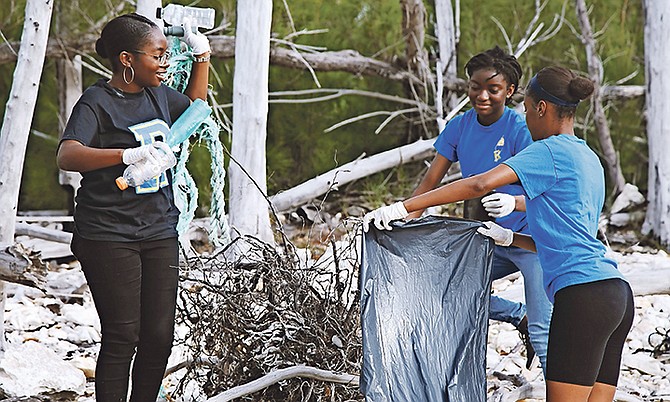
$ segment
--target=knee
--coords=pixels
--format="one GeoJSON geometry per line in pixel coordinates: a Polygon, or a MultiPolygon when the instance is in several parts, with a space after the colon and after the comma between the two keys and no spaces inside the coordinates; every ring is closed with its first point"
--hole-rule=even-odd
{"type": "Polygon", "coordinates": [[[110,353],[111,353],[120,357],[131,357],[135,351],[140,339],[139,334],[140,332],[139,323],[135,324],[114,325],[104,329],[102,333],[102,348],[110,353]]]}
{"type": "Polygon", "coordinates": [[[146,331],[142,331],[141,340],[141,344],[145,347],[152,350],[155,353],[161,355],[165,354],[168,355],[170,354],[174,337],[174,325],[170,322],[169,324],[158,326],[146,331]]]}

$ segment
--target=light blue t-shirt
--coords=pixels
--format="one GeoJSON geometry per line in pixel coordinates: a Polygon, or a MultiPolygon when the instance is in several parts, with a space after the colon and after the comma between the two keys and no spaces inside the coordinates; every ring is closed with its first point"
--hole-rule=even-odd
{"type": "Polygon", "coordinates": [[[555,292],[568,286],[615,278],[624,279],[614,260],[605,257],[606,247],[596,238],[599,217],[604,201],[605,192],[604,171],[597,157],[584,141],[572,135],[560,134],[535,142],[518,154],[504,162],[515,171],[525,191],[527,215],[530,233],[535,242],[543,273],[544,284],[549,300],[553,303],[555,292]]]}
{"type": "MultiPolygon", "coordinates": [[[[504,161],[517,154],[532,143],[532,139],[525,123],[524,117],[509,108],[505,107],[503,115],[494,123],[488,126],[484,126],[477,121],[477,115],[474,108],[450,120],[445,128],[435,141],[434,146],[437,152],[451,162],[460,161],[461,172],[464,178],[485,172],[497,166],[504,161]]],[[[496,219],[496,223],[515,232],[528,233],[525,213],[516,211],[505,217],[496,219]]],[[[519,183],[500,187],[496,191],[513,195],[523,195],[523,190],[519,183]]]]}

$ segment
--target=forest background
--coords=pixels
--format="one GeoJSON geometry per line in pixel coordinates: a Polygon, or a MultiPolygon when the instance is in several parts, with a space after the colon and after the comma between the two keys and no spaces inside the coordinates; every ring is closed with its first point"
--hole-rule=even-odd
{"type": "MultiPolygon", "coordinates": [[[[364,155],[370,155],[424,138],[435,137],[439,132],[436,121],[417,128],[416,116],[402,115],[374,134],[388,115],[380,115],[357,121],[326,132],[328,128],[350,118],[376,111],[393,111],[406,107],[399,103],[368,97],[349,95],[312,103],[294,102],[305,97],[288,95],[284,92],[317,89],[316,81],[309,71],[271,65],[269,82],[270,98],[267,144],[268,193],[272,195],[364,155]]],[[[352,49],[363,55],[405,67],[405,41],[402,30],[402,11],[398,0],[275,0],[273,6],[273,39],[289,38],[298,45],[314,46],[332,51],[352,49]]],[[[56,61],[47,57],[42,78],[27,151],[19,199],[19,211],[40,210],[65,210],[70,208],[68,190],[59,184],[55,153],[60,133],[56,61]]],[[[599,0],[589,3],[591,20],[603,65],[603,85],[644,85],[644,17],[641,0],[599,0]]],[[[466,78],[462,67],[472,55],[497,45],[508,50],[500,24],[514,46],[521,39],[535,13],[536,1],[487,0],[460,0],[460,34],[457,45],[459,78],[466,78]]],[[[525,85],[530,77],[545,65],[557,64],[587,72],[585,49],[577,35],[579,30],[573,1],[548,0],[539,20],[549,27],[557,14],[566,18],[560,30],[550,39],[529,48],[520,58],[524,73],[521,84],[525,85]]],[[[644,194],[647,187],[647,143],[643,112],[644,97],[609,100],[606,105],[614,146],[618,153],[626,182],[637,185],[644,194]]],[[[50,36],[64,41],[90,34],[98,35],[108,16],[135,11],[135,2],[125,0],[61,1],[56,0],[50,36]]],[[[420,162],[378,174],[344,188],[383,201],[394,193],[408,196],[425,166],[420,162]]],[[[378,77],[319,71],[315,73],[321,88],[351,89],[408,97],[408,88],[401,82],[378,77]]],[[[215,99],[227,116],[232,119],[232,88],[234,59],[213,59],[210,81],[215,99]]],[[[26,0],[2,0],[0,11],[0,33],[4,42],[20,42],[26,0]]],[[[203,0],[194,2],[176,1],[172,3],[215,8],[218,35],[234,36],[236,2],[232,0],[203,0]]],[[[206,214],[210,172],[209,155],[205,148],[196,147],[188,165],[200,190],[200,215],[206,214]]],[[[578,133],[597,153],[600,149],[587,102],[578,109],[578,133]]],[[[433,2],[424,2],[427,10],[425,47],[433,69],[437,51],[433,2]]],[[[5,105],[11,87],[15,62],[0,64],[0,99],[5,105]]],[[[83,73],[84,89],[101,77],[85,67],[83,73]]],[[[90,65],[103,61],[88,53],[83,60],[90,65]]],[[[226,147],[230,145],[229,133],[222,131],[221,139],[226,147]]]]}

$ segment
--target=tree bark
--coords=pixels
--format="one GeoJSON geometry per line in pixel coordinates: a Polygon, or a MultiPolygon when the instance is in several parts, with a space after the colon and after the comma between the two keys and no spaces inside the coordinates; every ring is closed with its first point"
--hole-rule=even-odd
{"type": "Polygon", "coordinates": [[[354,375],[348,374],[338,373],[307,366],[294,366],[273,371],[260,378],[250,382],[228,390],[211,398],[207,399],[207,402],[227,402],[261,390],[277,382],[297,377],[301,377],[314,379],[322,381],[346,384],[353,386],[359,386],[359,377],[354,375]]]}
{"type": "MultiPolygon", "coordinates": [[[[37,288],[43,290],[45,289],[47,270],[47,266],[39,258],[39,256],[31,254],[31,252],[25,249],[20,245],[6,247],[0,251],[0,280],[20,284],[37,288]]],[[[4,331],[1,336],[4,340],[4,331]]]]}
{"type": "MultiPolygon", "coordinates": [[[[18,53],[12,86],[5,108],[4,120],[0,134],[0,246],[4,248],[14,242],[15,220],[20,186],[26,149],[44,62],[53,5],[53,0],[27,0],[21,43],[28,45],[22,46],[18,53]]],[[[5,301],[4,282],[0,280],[0,351],[4,349],[4,309],[5,301]]]]}
{"type": "Polygon", "coordinates": [[[341,166],[326,173],[320,175],[293,188],[275,195],[270,199],[275,209],[280,212],[302,205],[315,198],[332,190],[336,190],[339,186],[396,166],[428,157],[433,153],[433,139],[428,140],[419,140],[414,143],[394,149],[363,159],[354,161],[341,166]]]}
{"type": "Polygon", "coordinates": [[[443,118],[445,110],[442,99],[446,100],[447,111],[453,109],[457,104],[457,100],[456,91],[450,90],[443,97],[444,87],[444,82],[449,82],[457,80],[457,50],[455,20],[451,0],[435,0],[436,25],[435,29],[439,50],[436,75],[438,79],[436,98],[436,106],[438,118],[438,126],[441,132],[446,123],[443,118]]]}
{"type": "Polygon", "coordinates": [[[235,51],[235,65],[233,85],[233,117],[232,158],[229,169],[230,197],[229,208],[230,224],[234,237],[246,235],[256,236],[265,242],[274,243],[269,219],[266,180],[266,158],[265,149],[267,132],[269,64],[272,0],[248,0],[243,2],[238,2],[237,13],[237,33],[235,51]]]}
{"type": "Polygon", "coordinates": [[[582,40],[585,46],[588,69],[589,75],[595,85],[595,89],[592,98],[592,104],[594,112],[594,121],[607,171],[613,186],[614,196],[618,195],[623,189],[625,185],[625,180],[620,165],[617,153],[612,142],[608,120],[604,110],[601,90],[603,65],[597,53],[595,40],[589,19],[585,0],[576,0],[576,11],[582,35],[582,40]]]}
{"type": "Polygon", "coordinates": [[[662,244],[666,246],[670,246],[670,157],[670,101],[667,96],[670,85],[670,50],[664,33],[670,29],[670,2],[665,1],[647,0],[643,3],[645,7],[645,22],[644,35],[645,51],[646,117],[649,157],[648,168],[648,191],[647,198],[648,202],[646,218],[642,230],[646,233],[652,233],[659,238],[662,244]]]}
{"type": "Polygon", "coordinates": [[[405,41],[406,49],[407,66],[409,71],[420,71],[427,67],[427,59],[424,48],[425,24],[424,24],[426,13],[425,7],[422,0],[400,0],[402,11],[402,33],[405,41]]]}

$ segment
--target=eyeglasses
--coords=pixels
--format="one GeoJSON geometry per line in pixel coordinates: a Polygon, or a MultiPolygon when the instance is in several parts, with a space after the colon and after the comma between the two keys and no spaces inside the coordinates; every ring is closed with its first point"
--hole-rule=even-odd
{"type": "Polygon", "coordinates": [[[130,52],[134,53],[143,54],[151,57],[155,60],[161,65],[166,64],[170,58],[171,56],[170,52],[167,51],[161,55],[154,55],[143,51],[137,50],[131,50],[130,52]]]}

